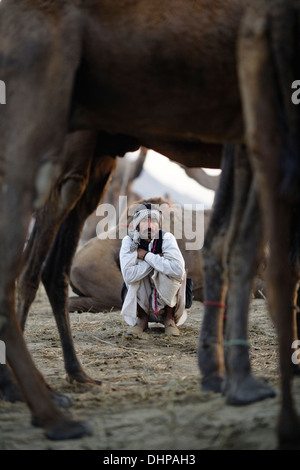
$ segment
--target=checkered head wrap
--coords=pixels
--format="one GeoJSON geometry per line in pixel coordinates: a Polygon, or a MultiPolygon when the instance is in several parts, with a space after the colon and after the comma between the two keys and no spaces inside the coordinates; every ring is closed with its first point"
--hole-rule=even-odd
{"type": "Polygon", "coordinates": [[[161,220],[162,216],[161,211],[154,206],[150,204],[144,204],[145,208],[138,209],[134,214],[131,225],[133,229],[129,233],[130,237],[132,238],[133,242],[130,248],[130,252],[137,250],[141,240],[140,233],[138,227],[141,221],[145,218],[149,218],[149,217],[153,220],[157,220],[161,227],[161,220]]]}

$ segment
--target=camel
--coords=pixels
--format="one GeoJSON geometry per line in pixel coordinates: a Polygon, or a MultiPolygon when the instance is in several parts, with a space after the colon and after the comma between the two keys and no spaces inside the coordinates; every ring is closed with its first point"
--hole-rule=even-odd
{"type": "Polygon", "coordinates": [[[298,224],[297,219],[299,200],[298,192],[299,182],[299,166],[298,162],[299,146],[299,111],[291,99],[291,86],[298,73],[297,57],[299,38],[298,28],[299,22],[299,2],[277,0],[271,5],[266,0],[262,3],[255,0],[248,10],[241,24],[241,32],[238,48],[239,73],[245,120],[245,134],[249,157],[256,178],[265,238],[269,244],[269,257],[266,276],[269,308],[277,328],[279,341],[280,371],[282,396],[278,427],[279,446],[283,449],[299,448],[299,440],[300,425],[294,406],[291,389],[293,370],[291,359],[291,350],[295,332],[294,315],[296,307],[296,294],[299,277],[298,250],[298,224]],[[291,242],[296,241],[297,250],[291,267],[290,250],[291,242]]]}
{"type": "MultiPolygon", "coordinates": [[[[214,160],[224,142],[246,144],[258,178],[264,216],[268,213],[270,197],[278,193],[267,194],[271,184],[260,160],[269,168],[264,156],[271,147],[270,141],[257,140],[267,126],[273,139],[271,122],[257,115],[256,90],[264,103],[269,103],[266,83],[263,92],[259,88],[266,78],[257,73],[260,66],[266,66],[268,54],[263,55],[260,48],[251,54],[251,45],[261,44],[260,28],[253,32],[251,24],[245,28],[238,62],[236,54],[239,27],[248,1],[235,0],[184,2],[180,0],[170,2],[118,0],[112,3],[99,0],[45,2],[41,0],[28,0],[24,2],[1,2],[0,39],[2,59],[0,69],[1,78],[6,84],[6,104],[0,116],[1,180],[0,224],[1,268],[1,321],[0,334],[7,347],[7,357],[36,422],[42,425],[49,437],[59,439],[83,435],[86,431],[83,425],[66,417],[53,403],[27,349],[15,314],[14,297],[15,281],[19,273],[22,250],[31,214],[44,200],[45,181],[48,191],[56,180],[56,171],[68,133],[87,129],[128,136],[139,146],[150,148],[188,166],[213,167],[214,160]],[[252,65],[251,71],[247,69],[246,55],[252,65]],[[19,223],[18,228],[11,219],[11,213],[19,223]],[[254,123],[258,130],[256,135],[252,133],[254,123]],[[261,160],[254,153],[258,147],[261,160]]],[[[288,430],[283,436],[279,430],[279,443],[297,445],[298,425],[291,405],[289,367],[285,374],[283,365],[289,356],[286,349],[290,335],[279,334],[284,396],[280,424],[287,418],[288,430]]],[[[269,265],[270,284],[275,292],[277,319],[284,298],[290,300],[289,279],[284,280],[284,290],[276,284],[277,266],[269,265]]],[[[275,228],[275,236],[266,227],[266,235],[272,239],[272,254],[277,257],[280,244],[273,241],[281,233],[270,213],[267,217],[275,228]]],[[[287,331],[292,322],[286,312],[278,327],[279,333],[287,331]]],[[[268,18],[269,13],[258,5],[253,18],[268,18]]],[[[286,259],[283,267],[290,269],[286,259]]]]}
{"type": "MultiPolygon", "coordinates": [[[[0,73],[7,86],[7,103],[1,114],[1,185],[2,183],[0,246],[5,248],[2,253],[1,276],[1,336],[7,346],[7,359],[21,387],[22,391],[34,417],[45,429],[48,437],[60,439],[84,434],[85,430],[81,423],[74,422],[65,416],[52,402],[27,350],[15,313],[14,298],[15,281],[21,266],[22,252],[29,222],[33,209],[39,208],[46,198],[44,191],[47,182],[47,193],[56,180],[56,170],[68,132],[84,129],[109,129],[110,134],[117,135],[113,123],[119,121],[123,135],[133,136],[139,147],[144,137],[148,148],[169,149],[173,156],[185,149],[186,136],[182,139],[176,130],[174,138],[156,137],[157,131],[146,129],[154,117],[151,112],[145,121],[131,109],[125,98],[126,118],[119,116],[116,121],[111,111],[106,115],[107,123],[84,124],[84,108],[91,109],[87,102],[94,93],[95,83],[86,76],[84,62],[94,64],[94,47],[100,38],[105,53],[106,38],[109,43],[109,56],[113,57],[110,40],[107,34],[98,38],[95,18],[105,18],[109,10],[101,12],[97,8],[106,5],[87,1],[83,9],[75,2],[59,2],[52,5],[33,0],[25,3],[1,2],[1,37],[6,38],[1,40],[3,57],[13,57],[14,68],[10,68],[11,61],[2,61],[0,73]],[[140,123],[141,127],[137,134],[131,133],[125,124],[134,116],[132,130],[135,126],[134,121],[140,123]],[[18,39],[23,42],[22,57],[12,29],[12,23],[18,30],[18,39]],[[20,223],[17,231],[9,218],[13,212],[20,223]],[[25,128],[28,122],[36,123],[30,132],[25,128]],[[14,164],[14,155],[18,155],[18,164],[14,164]],[[17,105],[22,102],[22,113],[17,105]],[[86,78],[91,86],[86,86],[86,78]],[[22,28],[26,24],[32,27],[22,28]]],[[[203,143],[197,138],[195,142],[190,133],[187,145],[190,155],[196,155],[202,147],[208,158],[203,157],[203,166],[212,167],[212,158],[218,145],[203,143]]],[[[140,102],[140,107],[148,111],[147,98],[143,91],[137,89],[137,97],[142,93],[143,98],[140,102]]],[[[152,11],[146,8],[145,24],[152,19],[152,11]]],[[[141,57],[147,70],[150,57],[145,61],[145,51],[140,51],[141,57]]],[[[169,111],[158,120],[169,124],[169,111]]],[[[112,94],[106,89],[105,93],[106,109],[112,94]]],[[[185,89],[185,78],[181,77],[182,85],[178,83],[176,89],[185,89]]],[[[137,84],[141,69],[132,71],[137,84]]],[[[115,5],[117,12],[121,6],[128,13],[128,4],[115,5]]],[[[183,93],[184,106],[188,111],[186,91],[183,93]]],[[[228,47],[231,51],[234,34],[229,37],[228,47]]],[[[134,43],[141,45],[139,30],[134,43]]],[[[120,32],[127,33],[121,24],[116,25],[120,32]]],[[[145,48],[156,42],[156,34],[145,48]]],[[[123,65],[128,65],[128,58],[124,57],[123,65]]],[[[95,88],[99,91],[104,89],[98,84],[95,88]]],[[[124,86],[129,77],[124,74],[124,86]]],[[[126,72],[120,66],[120,73],[126,72]]],[[[108,63],[103,65],[107,71],[108,63]]],[[[93,104],[98,106],[97,99],[93,104]]]]}
{"type": "Polygon", "coordinates": [[[188,210],[161,197],[136,201],[125,210],[116,228],[116,236],[110,237],[109,233],[103,234],[93,238],[80,247],[74,257],[70,273],[70,281],[74,292],[79,294],[79,297],[70,297],[69,302],[69,311],[88,312],[98,312],[104,309],[122,308],[121,295],[121,290],[123,282],[119,261],[119,255],[122,239],[120,235],[122,227],[131,222],[127,215],[131,213],[131,208],[142,201],[157,204],[163,208],[163,229],[169,230],[173,233],[177,229],[179,233],[182,229],[182,236],[177,239],[179,247],[185,260],[187,275],[193,280],[193,299],[198,300],[203,300],[203,284],[201,244],[196,250],[187,249],[187,243],[192,242],[187,237],[189,233],[184,233],[184,226],[195,227],[201,223],[202,227],[198,227],[199,237],[203,229],[203,238],[211,215],[209,210],[203,211],[203,215],[199,212],[188,210]]]}

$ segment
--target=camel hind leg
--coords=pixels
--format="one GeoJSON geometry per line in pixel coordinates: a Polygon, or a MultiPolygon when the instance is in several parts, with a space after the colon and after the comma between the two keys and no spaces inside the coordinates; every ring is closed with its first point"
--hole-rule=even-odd
{"type": "Polygon", "coordinates": [[[42,274],[42,280],[54,313],[59,332],[63,350],[65,366],[70,381],[96,383],[100,384],[101,382],[93,379],[85,373],[76,355],[71,333],[70,329],[68,297],[68,292],[71,264],[78,242],[83,225],[87,217],[94,211],[105,191],[105,189],[111,174],[115,170],[116,159],[111,156],[101,156],[95,157],[92,165],[89,182],[83,195],[71,212],[68,215],[60,227],[45,263],[42,274]]]}
{"type": "Polygon", "coordinates": [[[44,427],[47,437],[54,439],[74,438],[90,433],[90,429],[83,423],[71,420],[63,414],[51,399],[47,388],[32,360],[25,343],[18,319],[16,315],[14,302],[15,282],[17,275],[24,242],[24,233],[26,233],[26,224],[22,229],[14,223],[10,223],[10,211],[14,209],[14,213],[21,221],[26,209],[30,201],[25,206],[23,186],[20,181],[17,186],[7,185],[6,196],[10,195],[11,186],[15,197],[15,205],[10,197],[8,202],[4,196],[0,202],[1,212],[1,219],[0,242],[1,247],[7,247],[1,254],[0,312],[0,338],[6,344],[7,360],[12,369],[27,403],[31,410],[34,421],[39,423],[44,427]],[[20,212],[20,204],[17,203],[23,198],[21,214],[20,212]]]}
{"type": "Polygon", "coordinates": [[[275,396],[275,391],[263,380],[255,378],[252,373],[249,354],[248,329],[248,317],[253,281],[260,259],[262,243],[262,236],[260,214],[255,187],[253,183],[248,193],[245,209],[233,246],[229,247],[228,264],[228,279],[229,287],[228,291],[226,332],[224,344],[226,371],[226,386],[224,392],[227,404],[236,405],[244,405],[275,396]]]}
{"type": "Polygon", "coordinates": [[[225,306],[227,287],[226,275],[223,266],[223,259],[226,234],[229,225],[231,213],[233,193],[233,175],[234,155],[235,149],[233,145],[226,145],[223,150],[222,171],[220,182],[218,188],[211,218],[205,238],[203,250],[204,280],[204,315],[200,335],[198,351],[198,362],[201,374],[201,383],[202,389],[217,392],[221,391],[223,382],[225,377],[225,371],[223,351],[223,317],[225,306]]]}
{"type": "Polygon", "coordinates": [[[261,243],[260,221],[255,190],[251,189],[251,172],[244,146],[227,146],[222,165],[223,170],[210,225],[206,237],[204,253],[205,279],[205,300],[205,313],[200,337],[199,364],[203,376],[202,385],[204,390],[222,391],[226,395],[227,403],[234,404],[248,404],[274,395],[274,391],[268,386],[252,377],[248,347],[248,313],[253,279],[258,265],[259,253],[258,247],[261,243]],[[222,304],[225,304],[225,292],[227,292],[225,329],[227,339],[223,342],[222,315],[222,304]],[[223,344],[225,352],[225,366],[223,362],[223,344]]]}

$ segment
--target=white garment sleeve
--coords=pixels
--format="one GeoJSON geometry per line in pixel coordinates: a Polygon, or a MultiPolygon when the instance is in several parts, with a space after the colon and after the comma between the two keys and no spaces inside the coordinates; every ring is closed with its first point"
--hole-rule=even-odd
{"type": "Polygon", "coordinates": [[[130,247],[132,243],[132,239],[127,235],[122,241],[120,252],[120,265],[123,278],[127,286],[142,279],[148,275],[153,271],[153,267],[147,263],[143,260],[138,259],[136,249],[134,252],[130,252],[130,247]]]}
{"type": "Polygon", "coordinates": [[[162,248],[163,256],[157,255],[150,252],[146,254],[144,260],[151,266],[156,270],[163,274],[177,279],[182,281],[185,271],[185,264],[184,259],[180,250],[178,246],[176,238],[170,232],[166,232],[163,239],[162,248]]]}

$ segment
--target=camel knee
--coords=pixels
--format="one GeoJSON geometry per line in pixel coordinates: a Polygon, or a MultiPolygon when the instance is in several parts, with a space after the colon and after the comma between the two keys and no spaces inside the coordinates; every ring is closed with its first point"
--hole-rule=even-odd
{"type": "Polygon", "coordinates": [[[245,262],[245,253],[243,247],[240,245],[238,245],[233,247],[231,254],[229,257],[229,261],[228,268],[230,278],[237,278],[245,280],[249,275],[254,275],[254,267],[251,263],[251,259],[247,261],[249,262],[245,262]]]}
{"type": "Polygon", "coordinates": [[[223,263],[224,255],[223,257],[224,245],[224,237],[218,237],[218,239],[214,241],[206,241],[203,248],[202,252],[203,256],[203,266],[204,272],[207,277],[212,275],[215,278],[223,279],[224,275],[224,268],[223,263]]]}
{"type": "Polygon", "coordinates": [[[87,179],[82,175],[75,175],[70,178],[66,179],[62,184],[60,194],[60,201],[59,205],[60,211],[66,210],[68,209],[72,209],[77,202],[83,194],[87,184],[87,179]]]}
{"type": "Polygon", "coordinates": [[[42,164],[38,170],[35,182],[35,188],[36,194],[34,204],[34,208],[37,210],[41,208],[46,202],[49,197],[50,193],[56,182],[58,178],[60,169],[59,165],[54,163],[50,161],[45,162],[47,163],[42,164]]]}

